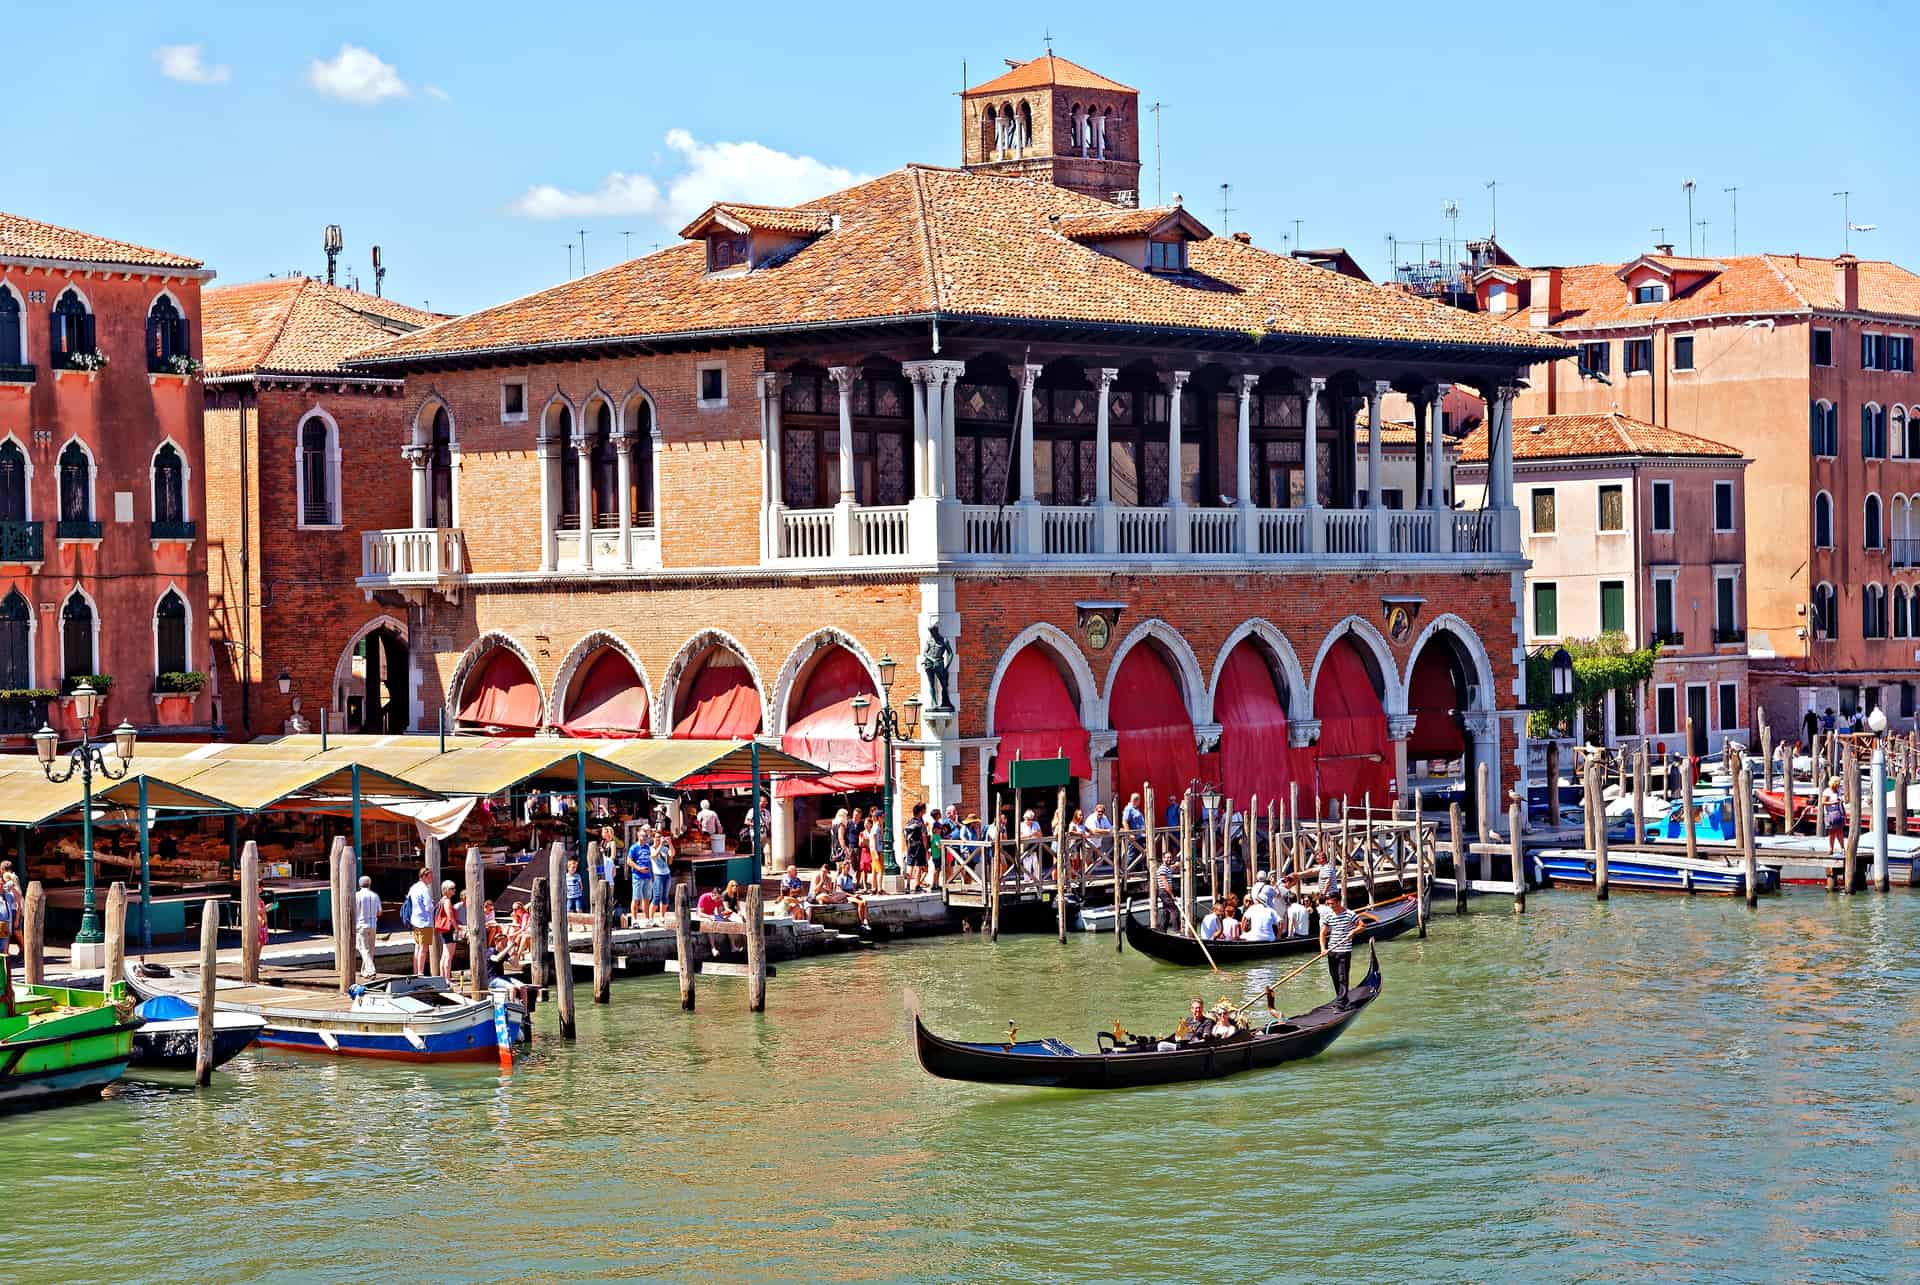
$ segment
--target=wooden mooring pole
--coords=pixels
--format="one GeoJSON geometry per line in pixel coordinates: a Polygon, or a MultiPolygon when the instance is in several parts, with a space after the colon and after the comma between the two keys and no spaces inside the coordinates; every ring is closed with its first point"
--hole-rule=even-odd
{"type": "Polygon", "coordinates": [[[1120,800],[1115,795],[1109,817],[1115,827],[1110,833],[1110,850],[1109,855],[1113,884],[1114,933],[1116,952],[1123,950],[1124,872],[1126,866],[1130,832],[1121,825],[1120,800]]]}
{"type": "Polygon", "coordinates": [[[20,928],[22,945],[22,978],[29,986],[45,983],[45,923],[46,913],[44,888],[40,880],[32,880],[27,884],[23,903],[20,928]]]}
{"type": "Polygon", "coordinates": [[[549,984],[551,920],[551,910],[547,877],[541,874],[532,880],[529,892],[529,932],[528,955],[529,983],[536,992],[544,991],[549,984]]]}
{"type": "MultiPolygon", "coordinates": [[[[425,841],[428,884],[433,900],[436,905],[441,894],[444,864],[444,850],[441,840],[429,838],[425,841]]],[[[441,974],[441,951],[447,947],[441,942],[438,932],[430,933],[426,956],[427,970],[430,975],[441,974]]]]}
{"type": "Polygon", "coordinates": [[[470,994],[475,998],[486,998],[489,992],[489,976],[487,946],[487,924],[482,854],[478,848],[469,847],[465,861],[466,936],[470,966],[470,994]]]}
{"type": "Polygon", "coordinates": [[[692,945],[691,916],[687,885],[683,882],[675,885],[674,892],[675,932],[676,952],[678,963],[681,1007],[685,1011],[694,1011],[696,1002],[692,945]]]}
{"type": "Polygon", "coordinates": [[[1511,860],[1514,879],[1513,890],[1513,906],[1515,913],[1524,913],[1526,906],[1526,881],[1524,863],[1524,835],[1520,822],[1521,805],[1517,802],[1509,805],[1509,837],[1511,860]]]}
{"type": "MultiPolygon", "coordinates": [[[[1595,826],[1595,845],[1593,850],[1595,859],[1594,888],[1596,902],[1609,900],[1609,856],[1607,828],[1603,821],[1595,826]]],[[[1604,779],[1596,762],[1589,770],[1586,785],[1586,794],[1589,808],[1603,815],[1604,811],[1600,806],[1604,779]]]]}
{"type": "Polygon", "coordinates": [[[1067,939],[1067,924],[1068,916],[1066,895],[1068,862],[1067,845],[1066,790],[1062,786],[1058,791],[1054,822],[1055,905],[1058,930],[1058,941],[1064,945],[1067,939]]]}
{"type": "Polygon", "coordinates": [[[1180,842],[1182,886],[1180,895],[1181,907],[1185,924],[1192,924],[1194,920],[1195,889],[1194,882],[1193,817],[1193,793],[1190,787],[1182,796],[1180,842]]]}
{"type": "Polygon", "coordinates": [[[1745,901],[1748,909],[1758,909],[1758,881],[1751,769],[1743,760],[1736,769],[1736,821],[1742,857],[1745,901]]]}
{"type": "Polygon", "coordinates": [[[764,1013],[766,1005],[766,950],[763,900],[764,894],[762,884],[755,882],[748,888],[745,901],[746,923],[747,993],[749,1012],[764,1013]]]}
{"type": "Polygon", "coordinates": [[[197,1003],[195,1083],[203,1087],[209,1084],[213,1067],[219,902],[218,898],[208,898],[203,901],[197,1003]]]}
{"type": "Polygon", "coordinates": [[[1683,808],[1682,823],[1686,858],[1690,861],[1698,858],[1694,805],[1694,765],[1691,753],[1693,724],[1690,718],[1685,723],[1688,753],[1681,757],[1681,775],[1683,808]]]}
{"type": "Polygon", "coordinates": [[[1858,850],[1862,824],[1860,788],[1857,757],[1850,743],[1845,752],[1842,788],[1848,815],[1848,829],[1844,851],[1843,892],[1850,895],[1857,890],[1859,875],[1858,850]]]}
{"type": "Polygon", "coordinates": [[[242,957],[241,980],[250,985],[259,983],[261,958],[260,861],[257,842],[249,838],[242,847],[240,878],[241,887],[242,957]]]}
{"type": "Polygon", "coordinates": [[[1470,880],[1468,865],[1468,841],[1464,826],[1462,806],[1457,802],[1449,803],[1450,838],[1456,887],[1456,914],[1465,915],[1467,911],[1470,880]]]}
{"type": "Polygon", "coordinates": [[[1149,926],[1157,931],[1160,927],[1158,832],[1157,828],[1155,795],[1151,784],[1145,784],[1143,790],[1145,803],[1146,883],[1149,902],[1149,926]]]}
{"type": "Polygon", "coordinates": [[[556,840],[550,846],[548,875],[550,904],[552,908],[552,957],[554,972],[554,988],[559,1029],[562,1039],[573,1040],[577,1032],[570,944],[570,923],[567,901],[567,881],[565,845],[556,840]]]}
{"type": "Polygon", "coordinates": [[[592,970],[592,1002],[597,1005],[610,1003],[612,962],[610,928],[612,885],[595,874],[590,901],[592,970]]]}
{"type": "Polygon", "coordinates": [[[114,982],[124,977],[127,890],[124,883],[116,880],[110,886],[106,902],[105,937],[105,960],[101,990],[111,995],[114,982]]]}

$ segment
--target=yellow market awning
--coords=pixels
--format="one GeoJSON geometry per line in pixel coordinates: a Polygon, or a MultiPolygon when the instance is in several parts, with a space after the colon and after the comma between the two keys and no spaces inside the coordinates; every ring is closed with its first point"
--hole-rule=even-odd
{"type": "MultiPolygon", "coordinates": [[[[14,770],[0,771],[0,825],[31,826],[52,823],[72,813],[75,821],[84,804],[83,784],[77,777],[57,784],[47,780],[35,761],[32,773],[14,770]]],[[[186,788],[170,781],[146,775],[149,816],[159,820],[181,813],[225,813],[235,810],[232,804],[197,790],[186,788]]],[[[96,814],[109,810],[137,817],[141,777],[140,773],[115,781],[96,778],[93,799],[96,814]]]]}
{"type": "Polygon", "coordinates": [[[660,784],[657,779],[631,765],[618,763],[571,740],[471,742],[433,757],[408,770],[409,778],[447,794],[488,796],[525,784],[563,793],[575,789],[583,766],[585,782],[590,787],[642,787],[660,784]]]}
{"type": "MultiPolygon", "coordinates": [[[[607,758],[672,787],[696,778],[709,785],[750,785],[752,769],[752,743],[744,740],[637,739],[618,741],[588,742],[607,758]]],[[[764,779],[780,776],[824,776],[827,770],[762,741],[758,754],[760,770],[764,779]]]]}

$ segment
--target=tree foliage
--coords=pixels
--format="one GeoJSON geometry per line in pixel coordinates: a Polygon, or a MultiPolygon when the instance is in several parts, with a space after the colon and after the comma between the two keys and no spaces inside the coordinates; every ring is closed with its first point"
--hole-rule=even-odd
{"type": "Polygon", "coordinates": [[[1637,689],[1651,679],[1659,646],[1630,650],[1624,633],[1609,632],[1590,639],[1569,639],[1563,644],[1573,659],[1574,693],[1558,701],[1552,697],[1551,650],[1528,655],[1526,666],[1530,736],[1566,735],[1575,709],[1601,700],[1607,692],[1637,689]]]}

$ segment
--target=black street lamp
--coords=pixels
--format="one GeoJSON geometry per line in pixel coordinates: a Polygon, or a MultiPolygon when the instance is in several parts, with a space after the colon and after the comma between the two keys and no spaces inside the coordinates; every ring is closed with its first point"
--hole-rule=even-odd
{"type": "Polygon", "coordinates": [[[121,765],[117,772],[109,767],[102,746],[91,739],[92,721],[97,709],[98,693],[84,680],[71,693],[80,729],[80,742],[71,750],[66,771],[57,773],[53,766],[58,749],[58,734],[46,724],[34,735],[37,757],[47,779],[57,785],[71,779],[76,770],[80,773],[83,787],[83,847],[84,869],[83,916],[74,945],[96,945],[104,941],[96,910],[95,885],[95,855],[92,814],[92,781],[95,770],[111,781],[126,777],[137,739],[137,731],[124,720],[112,733],[116,755],[121,765]]]}
{"type": "Polygon", "coordinates": [[[921,705],[919,697],[911,697],[904,704],[904,719],[891,707],[890,694],[897,663],[887,654],[877,662],[881,692],[880,708],[870,716],[871,700],[863,693],[852,700],[857,731],[863,742],[871,743],[877,739],[882,742],[883,784],[881,854],[885,874],[896,876],[899,872],[893,845],[892,814],[894,805],[892,763],[893,742],[896,737],[911,740],[916,736],[921,705]]]}

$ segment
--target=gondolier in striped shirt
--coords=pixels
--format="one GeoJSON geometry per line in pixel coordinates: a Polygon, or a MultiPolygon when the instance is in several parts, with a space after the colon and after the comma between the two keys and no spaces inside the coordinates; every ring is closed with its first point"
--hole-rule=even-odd
{"type": "Polygon", "coordinates": [[[1336,1002],[1343,1008],[1348,1001],[1351,954],[1358,915],[1345,907],[1341,892],[1336,888],[1328,896],[1321,918],[1320,945],[1327,958],[1329,973],[1336,992],[1336,1002]]]}

